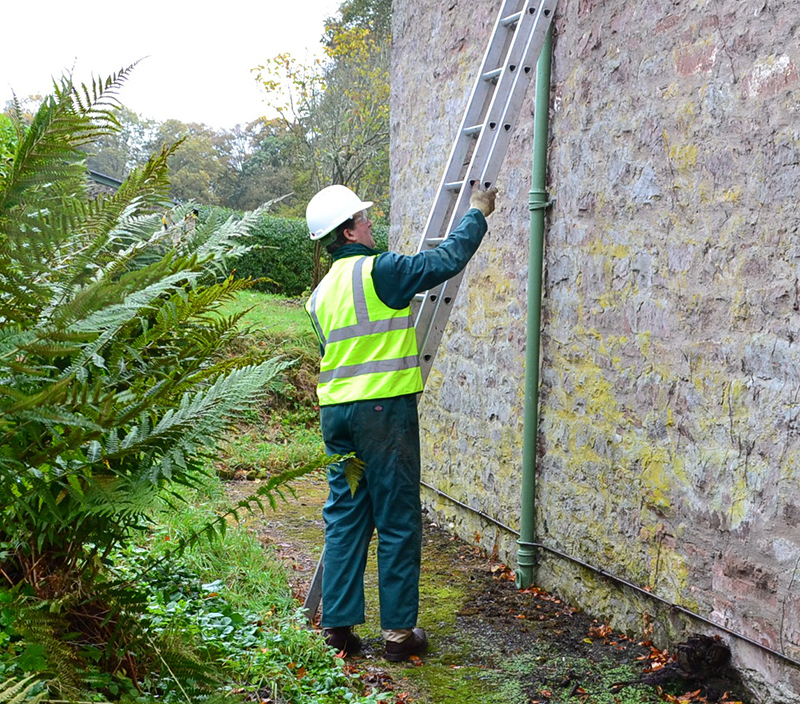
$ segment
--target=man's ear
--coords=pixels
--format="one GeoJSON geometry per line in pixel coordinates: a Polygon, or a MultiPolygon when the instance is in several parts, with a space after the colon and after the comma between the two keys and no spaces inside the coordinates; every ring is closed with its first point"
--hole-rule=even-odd
{"type": "Polygon", "coordinates": [[[356,236],[354,230],[346,227],[343,231],[344,238],[350,242],[356,242],[356,236]]]}

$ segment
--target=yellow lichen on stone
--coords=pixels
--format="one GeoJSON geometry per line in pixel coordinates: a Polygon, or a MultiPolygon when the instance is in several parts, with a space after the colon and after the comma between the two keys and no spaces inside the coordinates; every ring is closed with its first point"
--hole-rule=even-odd
{"type": "Polygon", "coordinates": [[[680,170],[685,171],[690,169],[696,165],[698,154],[698,149],[696,145],[689,144],[685,145],[670,145],[668,154],[670,159],[676,166],[680,170]]]}
{"type": "Polygon", "coordinates": [[[676,127],[683,131],[689,131],[696,119],[697,113],[696,105],[690,101],[686,101],[676,112],[676,127]]]}
{"type": "Polygon", "coordinates": [[[720,199],[724,202],[728,203],[737,204],[741,201],[743,190],[743,188],[740,184],[729,189],[723,191],[720,199]]]}

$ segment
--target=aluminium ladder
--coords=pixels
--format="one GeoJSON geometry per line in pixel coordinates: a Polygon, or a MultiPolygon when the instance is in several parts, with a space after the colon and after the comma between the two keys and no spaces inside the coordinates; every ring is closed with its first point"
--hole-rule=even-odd
{"type": "MultiPolygon", "coordinates": [[[[467,210],[473,185],[488,188],[493,185],[506,154],[512,131],[554,13],[557,0],[504,0],[441,181],[428,217],[418,250],[423,251],[436,246],[456,227],[467,210]]],[[[435,288],[418,295],[415,323],[423,380],[427,379],[463,276],[463,272],[435,288]]]]}
{"type": "MultiPolygon", "coordinates": [[[[426,251],[440,244],[458,224],[468,209],[472,187],[476,184],[485,189],[492,186],[505,157],[513,128],[554,14],[556,0],[504,0],[470,96],[441,181],[428,217],[417,252],[426,251]]],[[[422,379],[427,379],[464,272],[416,297],[413,305],[422,379]]],[[[303,606],[310,621],[314,619],[321,600],[324,552],[323,550],[303,606]]]]}

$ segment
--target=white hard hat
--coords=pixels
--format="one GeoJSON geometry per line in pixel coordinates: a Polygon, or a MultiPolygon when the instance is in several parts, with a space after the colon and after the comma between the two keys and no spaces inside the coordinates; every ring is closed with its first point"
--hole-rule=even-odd
{"type": "Polygon", "coordinates": [[[321,190],[309,201],[306,211],[306,218],[311,240],[320,240],[330,233],[338,226],[360,211],[372,206],[372,202],[364,202],[350,189],[342,185],[332,185],[321,190]]]}

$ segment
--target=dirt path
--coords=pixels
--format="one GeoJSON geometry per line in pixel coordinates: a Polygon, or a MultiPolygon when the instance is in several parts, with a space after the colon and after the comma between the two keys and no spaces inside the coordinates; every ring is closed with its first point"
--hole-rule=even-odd
{"type": "MultiPolygon", "coordinates": [[[[681,702],[749,702],[734,674],[725,668],[690,679],[676,676],[677,665],[648,645],[627,639],[540,589],[516,590],[510,571],[474,548],[452,537],[426,519],[424,526],[420,624],[430,633],[430,648],[424,658],[395,666],[383,660],[377,613],[376,561],[373,549],[367,570],[367,623],[356,628],[364,643],[362,656],[350,662],[366,681],[394,691],[396,704],[461,704],[478,700],[484,704],[513,704],[585,702],[591,704],[634,704],[664,701],[681,702]]],[[[272,545],[289,569],[291,585],[298,599],[304,598],[323,545],[321,510],[328,489],[322,477],[312,477],[296,483],[297,496],[249,523],[263,542],[272,545]]],[[[252,482],[229,482],[226,489],[232,501],[245,497],[258,487],[252,482]]]]}

